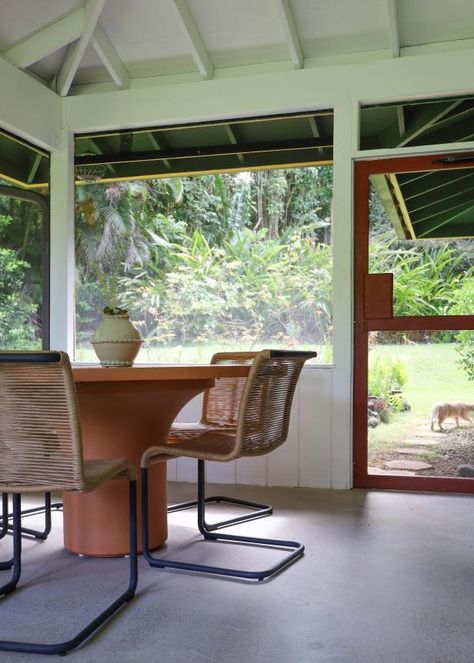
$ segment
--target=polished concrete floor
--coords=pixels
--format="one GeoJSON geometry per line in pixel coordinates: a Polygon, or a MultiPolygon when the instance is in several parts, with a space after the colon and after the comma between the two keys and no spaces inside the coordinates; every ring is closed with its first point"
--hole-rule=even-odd
{"type": "MultiPolygon", "coordinates": [[[[67,657],[71,662],[224,663],[470,663],[474,662],[474,533],[473,502],[471,496],[355,491],[341,492],[303,489],[225,488],[226,493],[272,502],[275,508],[274,516],[236,527],[240,533],[298,539],[306,543],[306,554],[301,560],[270,581],[254,583],[151,569],[141,560],[138,594],[134,600],[110,621],[98,635],[67,657]]],[[[0,601],[0,639],[34,639],[44,642],[67,639],[126,585],[126,560],[79,558],[62,550],[61,514],[54,515],[55,533],[44,543],[26,542],[21,590],[0,601]]],[[[253,568],[277,553],[198,541],[192,511],[172,515],[166,554],[253,568]]],[[[0,661],[43,661],[51,658],[35,655],[0,653],[0,661]]],[[[169,487],[172,499],[186,499],[192,496],[192,485],[179,484],[169,487]]],[[[0,543],[1,557],[8,556],[9,540],[0,543]]]]}

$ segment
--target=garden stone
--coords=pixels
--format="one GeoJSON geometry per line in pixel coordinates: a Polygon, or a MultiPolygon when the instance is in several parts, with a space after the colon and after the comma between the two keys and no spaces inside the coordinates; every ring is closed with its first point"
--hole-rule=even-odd
{"type": "Polygon", "coordinates": [[[368,466],[368,474],[375,475],[408,476],[413,476],[416,474],[411,471],[396,471],[384,470],[377,467],[372,467],[368,466]]]}
{"type": "Polygon", "coordinates": [[[442,439],[443,433],[439,432],[440,433],[428,432],[429,431],[424,432],[420,431],[415,433],[415,437],[427,438],[432,439],[442,439]]]}
{"type": "Polygon", "coordinates": [[[368,421],[368,425],[370,428],[374,428],[378,426],[380,422],[378,417],[373,416],[369,416],[368,421]]]}
{"type": "Polygon", "coordinates": [[[426,439],[418,438],[416,439],[412,439],[406,440],[405,439],[404,444],[408,445],[421,446],[438,446],[440,443],[440,441],[430,440],[432,439],[426,439]]]}
{"type": "Polygon", "coordinates": [[[397,448],[394,450],[396,453],[410,455],[416,455],[423,454],[427,453],[428,450],[426,448],[404,447],[400,447],[402,448],[397,448]]]}
{"type": "Polygon", "coordinates": [[[419,471],[432,468],[431,464],[422,461],[404,460],[392,460],[384,463],[384,466],[392,470],[406,470],[419,471]]]}

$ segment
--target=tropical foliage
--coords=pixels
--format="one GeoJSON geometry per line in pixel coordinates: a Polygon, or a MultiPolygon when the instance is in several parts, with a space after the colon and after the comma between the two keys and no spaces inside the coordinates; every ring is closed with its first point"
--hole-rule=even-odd
{"type": "Polygon", "coordinates": [[[117,274],[112,267],[119,254],[121,270],[113,306],[135,305],[137,325],[148,344],[184,345],[235,342],[251,347],[264,341],[291,345],[325,343],[331,334],[332,264],[330,243],[332,171],[330,167],[322,167],[164,179],[145,182],[78,186],[76,203],[77,327],[79,345],[88,342],[99,308],[112,303],[103,300],[104,290],[96,274],[117,274]]]}
{"type": "Polygon", "coordinates": [[[43,221],[41,211],[37,205],[5,195],[0,195],[0,349],[25,349],[41,347],[42,283],[42,227],[43,221]]]}

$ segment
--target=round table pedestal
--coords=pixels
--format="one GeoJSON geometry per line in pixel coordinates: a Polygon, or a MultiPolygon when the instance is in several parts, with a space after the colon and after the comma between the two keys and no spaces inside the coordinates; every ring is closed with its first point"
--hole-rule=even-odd
{"type": "MultiPolygon", "coordinates": [[[[214,385],[213,379],[192,380],[77,382],[77,389],[85,459],[118,458],[124,457],[133,461],[137,467],[138,509],[138,545],[141,552],[140,473],[140,460],[143,453],[150,446],[166,443],[170,427],[181,408],[196,395],[214,385]]],[[[129,533],[128,482],[123,480],[110,480],[91,493],[68,492],[64,494],[64,546],[71,552],[96,556],[121,556],[130,552],[129,533]]],[[[167,539],[167,515],[166,462],[151,466],[149,481],[150,541],[152,549],[162,545],[167,539]]]]}

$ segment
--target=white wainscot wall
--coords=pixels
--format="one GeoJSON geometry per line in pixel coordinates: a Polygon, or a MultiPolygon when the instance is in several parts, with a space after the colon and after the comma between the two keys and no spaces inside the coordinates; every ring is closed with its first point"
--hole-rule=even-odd
{"type": "MultiPolygon", "coordinates": [[[[331,465],[332,376],[333,372],[332,367],[316,367],[303,370],[294,397],[288,438],[285,444],[270,454],[261,457],[243,458],[231,462],[223,463],[206,462],[206,479],[210,482],[228,484],[249,484],[265,486],[295,486],[325,488],[330,487],[331,465]]],[[[196,482],[197,464],[195,459],[182,458],[168,462],[168,480],[173,481],[196,482]]],[[[202,397],[198,396],[186,405],[177,417],[177,422],[194,422],[200,419],[202,397]]]]}

